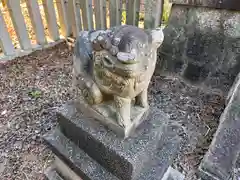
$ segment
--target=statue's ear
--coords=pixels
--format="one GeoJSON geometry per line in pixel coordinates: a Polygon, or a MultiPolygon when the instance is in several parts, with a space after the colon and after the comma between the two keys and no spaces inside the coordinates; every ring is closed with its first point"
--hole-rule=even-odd
{"type": "Polygon", "coordinates": [[[154,47],[158,48],[162,43],[164,39],[164,35],[162,30],[161,28],[157,28],[153,30],[152,29],[150,33],[152,38],[152,43],[154,47]]]}

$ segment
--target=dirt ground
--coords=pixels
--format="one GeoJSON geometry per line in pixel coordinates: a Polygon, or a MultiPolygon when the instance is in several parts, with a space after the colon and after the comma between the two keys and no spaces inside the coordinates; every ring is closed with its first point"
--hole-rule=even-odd
{"type": "MultiPolygon", "coordinates": [[[[0,91],[0,179],[5,180],[44,180],[43,172],[52,160],[52,155],[43,143],[41,136],[52,129],[56,124],[54,109],[63,103],[74,98],[74,94],[70,93],[72,64],[71,59],[71,52],[64,43],[50,49],[36,52],[28,56],[17,59],[8,63],[0,63],[0,83],[1,81],[0,91]]],[[[199,164],[211,141],[213,134],[217,127],[218,121],[224,107],[224,99],[221,95],[189,85],[179,78],[175,77],[164,77],[155,75],[152,80],[149,93],[150,104],[158,107],[164,111],[174,123],[180,124],[184,129],[183,137],[185,145],[181,150],[180,154],[175,161],[173,166],[177,168],[187,176],[187,180],[195,180],[194,173],[199,164]]]]}

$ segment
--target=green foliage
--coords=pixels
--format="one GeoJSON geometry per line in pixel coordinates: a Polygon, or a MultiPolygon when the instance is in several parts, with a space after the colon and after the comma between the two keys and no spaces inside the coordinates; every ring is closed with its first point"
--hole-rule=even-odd
{"type": "Polygon", "coordinates": [[[29,96],[33,98],[37,98],[41,97],[42,94],[41,91],[37,90],[33,90],[29,92],[29,96]]]}
{"type": "Polygon", "coordinates": [[[163,13],[162,18],[162,24],[166,24],[168,21],[169,16],[171,11],[171,3],[169,3],[169,0],[165,0],[164,3],[163,13]]]}
{"type": "Polygon", "coordinates": [[[126,24],[126,20],[127,16],[126,15],[126,11],[122,11],[122,19],[121,20],[123,24],[126,24]]]}
{"type": "Polygon", "coordinates": [[[144,21],[144,14],[145,13],[141,12],[139,14],[139,19],[140,21],[144,21]]]}

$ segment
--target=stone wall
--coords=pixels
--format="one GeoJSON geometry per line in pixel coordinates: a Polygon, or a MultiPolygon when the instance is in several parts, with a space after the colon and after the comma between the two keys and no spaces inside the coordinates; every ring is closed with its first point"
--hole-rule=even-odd
{"type": "Polygon", "coordinates": [[[240,5],[239,0],[170,0],[170,2],[177,4],[191,5],[195,6],[199,6],[210,7],[216,9],[223,9],[236,10],[240,10],[240,5]]]}
{"type": "Polygon", "coordinates": [[[240,70],[240,12],[221,9],[214,9],[203,7],[197,7],[173,4],[172,11],[169,20],[169,22],[164,31],[165,39],[163,44],[159,51],[161,57],[158,62],[157,70],[161,70],[161,73],[176,74],[183,76],[187,80],[195,84],[202,85],[215,89],[219,89],[226,93],[228,92],[236,76],[240,70]]]}

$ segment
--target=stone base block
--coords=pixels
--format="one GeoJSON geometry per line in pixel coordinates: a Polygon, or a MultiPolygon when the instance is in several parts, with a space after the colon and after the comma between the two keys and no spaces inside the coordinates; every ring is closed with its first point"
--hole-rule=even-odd
{"type": "Polygon", "coordinates": [[[226,180],[230,179],[233,173],[234,167],[237,161],[239,155],[240,149],[240,110],[239,106],[240,102],[240,79],[237,78],[235,83],[230,92],[229,91],[229,96],[226,107],[223,113],[220,118],[220,123],[209,149],[205,155],[199,167],[200,171],[199,173],[202,179],[211,180],[226,180]]]}
{"type": "MultiPolygon", "coordinates": [[[[179,127],[168,125],[168,120],[162,112],[154,108],[150,108],[147,119],[137,129],[134,135],[126,139],[122,139],[93,119],[83,117],[75,107],[74,104],[68,104],[59,109],[58,114],[59,127],[53,132],[45,136],[44,138],[46,142],[58,159],[58,165],[60,161],[72,170],[75,174],[83,179],[104,180],[112,180],[116,179],[123,180],[143,180],[148,179],[157,180],[162,178],[175,157],[180,145],[180,139],[177,133],[179,127]]],[[[61,165],[56,170],[61,175],[65,174],[61,165]]]]}
{"type": "Polygon", "coordinates": [[[53,167],[49,167],[46,171],[45,174],[46,178],[50,180],[64,180],[61,176],[53,167]]]}

